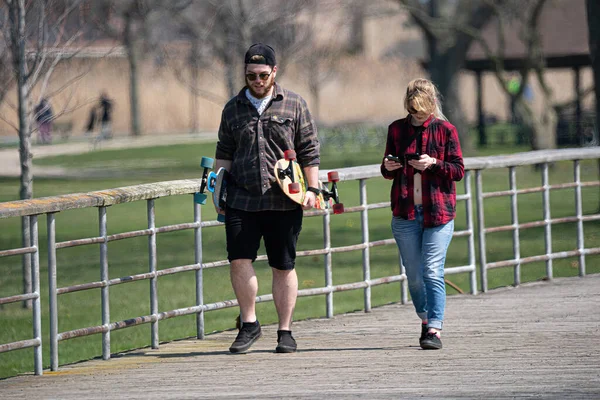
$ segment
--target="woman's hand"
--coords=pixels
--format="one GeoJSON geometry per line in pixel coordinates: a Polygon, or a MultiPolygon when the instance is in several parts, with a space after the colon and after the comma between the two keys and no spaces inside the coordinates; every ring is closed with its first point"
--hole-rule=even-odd
{"type": "Polygon", "coordinates": [[[384,168],[389,171],[393,171],[403,167],[403,165],[399,162],[394,161],[387,159],[389,158],[384,158],[384,168]]]}
{"type": "Polygon", "coordinates": [[[408,164],[414,168],[420,171],[423,171],[431,167],[431,166],[436,164],[436,159],[431,157],[430,156],[426,154],[422,154],[418,160],[410,160],[409,159],[408,164]]]}

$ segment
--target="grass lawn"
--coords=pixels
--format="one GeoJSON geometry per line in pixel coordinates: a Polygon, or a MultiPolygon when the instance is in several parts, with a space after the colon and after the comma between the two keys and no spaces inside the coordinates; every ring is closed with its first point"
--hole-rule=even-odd
{"type": "MultiPolygon", "coordinates": [[[[90,179],[35,179],[34,197],[83,192],[160,181],[201,177],[199,163],[202,156],[214,156],[214,143],[200,143],[196,145],[180,145],[138,149],[110,150],[36,160],[36,165],[57,165],[80,169],[102,169],[114,178],[90,179]]],[[[59,332],[101,324],[100,290],[96,289],[58,296],[59,332]]],[[[58,287],[100,280],[98,245],[57,250],[58,287]]],[[[108,248],[110,278],[123,277],[148,271],[147,237],[110,242],[108,248]]],[[[329,141],[323,148],[322,169],[379,163],[383,150],[378,142],[343,144],[329,141]]],[[[147,280],[110,287],[111,322],[149,314],[149,290],[147,280]]],[[[192,306],[195,300],[194,271],[158,278],[159,312],[192,306]]],[[[192,230],[158,235],[158,270],[194,263],[193,234],[192,230]]],[[[98,235],[97,209],[63,211],[56,216],[57,242],[98,235]]],[[[0,308],[0,343],[28,339],[32,333],[31,313],[16,303],[0,308]]],[[[145,201],[109,207],[108,212],[108,234],[147,228],[145,201]]],[[[193,216],[192,195],[156,199],[156,226],[192,221],[193,216]]],[[[59,361],[63,364],[99,356],[102,348],[100,334],[61,342],[59,349],[59,361]]],[[[49,366],[47,278],[46,218],[39,218],[44,368],[49,366]]],[[[361,241],[360,213],[332,216],[332,247],[356,244],[361,241]]],[[[204,270],[204,303],[236,298],[230,285],[227,267],[204,270]]],[[[362,256],[360,251],[333,254],[333,284],[362,280],[362,256]]],[[[150,325],[143,325],[111,332],[111,349],[113,353],[150,345],[150,325]]],[[[299,257],[297,265],[300,289],[325,286],[323,256],[299,257]]],[[[22,291],[20,257],[1,258],[0,297],[18,294],[22,291]]],[[[399,273],[396,246],[371,248],[371,277],[376,278],[399,273]]],[[[0,354],[0,378],[33,370],[32,348],[0,354]]],[[[194,315],[160,321],[160,341],[167,341],[196,335],[194,315]]],[[[226,259],[223,227],[203,229],[203,262],[226,259]]],[[[510,224],[509,199],[500,198],[485,200],[485,219],[487,227],[510,224]]],[[[488,262],[512,258],[512,237],[509,232],[487,235],[488,262]]],[[[322,248],[323,242],[322,219],[306,218],[299,243],[299,250],[322,248]]],[[[369,233],[371,241],[391,238],[389,209],[369,211],[369,233]]],[[[237,307],[205,313],[206,333],[233,328],[237,307]]],[[[20,219],[0,219],[0,250],[20,247],[20,219]]],[[[553,251],[576,249],[576,224],[562,224],[553,227],[553,251]]],[[[518,204],[521,223],[542,218],[542,195],[520,195],[518,204]]],[[[325,316],[325,297],[298,298],[295,320],[325,316]]],[[[573,189],[551,193],[552,218],[573,215],[575,207],[573,189]]],[[[543,228],[521,231],[521,256],[544,253],[543,228]]],[[[335,314],[363,308],[363,291],[357,290],[334,294],[335,314]]],[[[454,238],[448,253],[447,267],[468,264],[466,238],[454,238]]],[[[399,283],[372,288],[374,306],[400,301],[399,283]]],[[[508,173],[504,170],[484,171],[484,191],[504,190],[508,188],[508,173]]],[[[368,181],[369,202],[389,201],[390,182],[379,177],[368,181]]],[[[541,183],[540,174],[531,167],[520,167],[517,172],[518,188],[537,186],[541,183]]],[[[551,184],[573,181],[572,163],[557,163],[550,170],[551,184]]],[[[359,205],[358,182],[343,182],[338,186],[345,206],[359,205]]],[[[512,284],[512,267],[489,271],[489,288],[512,284]]],[[[18,179],[0,179],[0,202],[17,199],[19,186],[18,179]]],[[[598,212],[599,188],[583,189],[583,210],[585,214],[598,212]]],[[[554,261],[554,277],[578,275],[577,259],[554,261]]],[[[545,278],[544,262],[522,266],[522,282],[545,278]]],[[[269,266],[261,262],[256,265],[260,294],[271,293],[269,266]]],[[[258,304],[257,311],[262,324],[276,323],[276,315],[273,303],[258,304]]],[[[588,247],[600,239],[600,222],[585,223],[585,240],[588,247]]],[[[598,180],[596,161],[582,162],[582,180],[598,180]]],[[[446,277],[467,292],[470,284],[467,273],[446,277]]],[[[600,273],[599,257],[591,256],[587,258],[587,273],[600,273]]],[[[456,230],[466,229],[464,202],[459,203],[456,230]]],[[[202,208],[203,220],[214,220],[215,214],[212,204],[202,208]]],[[[507,154],[511,147],[488,150],[507,154]]],[[[460,194],[465,191],[461,181],[457,186],[460,194]]],[[[447,287],[449,295],[457,293],[452,287],[447,287]]]]}

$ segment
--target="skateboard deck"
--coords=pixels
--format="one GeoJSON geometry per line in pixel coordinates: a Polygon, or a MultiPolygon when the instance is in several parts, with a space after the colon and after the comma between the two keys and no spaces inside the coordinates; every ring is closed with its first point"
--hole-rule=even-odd
{"type": "MultiPolygon", "coordinates": [[[[213,202],[215,206],[218,210],[224,210],[226,206],[227,188],[227,178],[229,173],[226,169],[221,167],[216,174],[213,172],[210,173],[208,179],[208,190],[212,192],[212,196],[213,202]]],[[[218,214],[217,219],[220,222],[224,222],[225,219],[223,214],[218,214]]]]}
{"type": "MultiPolygon", "coordinates": [[[[277,182],[285,194],[296,203],[301,204],[304,202],[307,186],[302,169],[295,159],[295,151],[289,150],[284,153],[284,158],[277,161],[275,165],[275,175],[277,182]]],[[[336,185],[337,179],[337,173],[329,173],[328,178],[334,184],[331,192],[324,183],[320,181],[318,183],[318,188],[320,192],[316,197],[315,208],[324,210],[333,208],[335,214],[339,214],[343,212],[343,204],[339,203],[339,199],[336,185]]]]}
{"type": "Polygon", "coordinates": [[[302,204],[306,193],[306,186],[302,170],[299,164],[294,160],[286,160],[285,158],[277,161],[275,165],[275,175],[277,182],[285,194],[291,199],[297,203],[302,204]]]}

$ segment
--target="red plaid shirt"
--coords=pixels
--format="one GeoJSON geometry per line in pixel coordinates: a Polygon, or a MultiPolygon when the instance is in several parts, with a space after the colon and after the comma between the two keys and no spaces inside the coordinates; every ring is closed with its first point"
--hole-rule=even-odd
{"type": "Polygon", "coordinates": [[[409,220],[415,219],[413,194],[414,188],[414,175],[415,169],[407,164],[404,155],[408,153],[417,153],[426,154],[436,159],[436,165],[422,172],[422,202],[424,213],[424,223],[426,227],[438,226],[449,222],[455,218],[456,210],[456,200],[455,181],[460,181],[464,175],[464,167],[462,153],[456,128],[447,121],[437,119],[432,116],[423,124],[423,128],[421,149],[417,149],[416,130],[410,122],[410,116],[393,122],[389,127],[386,148],[384,156],[389,154],[399,157],[404,167],[394,171],[386,170],[382,161],[381,172],[384,178],[393,180],[391,191],[391,206],[394,216],[409,220]]]}

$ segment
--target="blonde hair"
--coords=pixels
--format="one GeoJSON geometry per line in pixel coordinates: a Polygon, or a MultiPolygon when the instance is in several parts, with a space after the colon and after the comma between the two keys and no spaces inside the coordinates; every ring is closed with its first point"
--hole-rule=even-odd
{"type": "Polygon", "coordinates": [[[419,112],[424,112],[428,114],[433,114],[437,119],[447,120],[442,111],[439,92],[435,85],[430,80],[422,78],[417,78],[408,83],[404,102],[404,106],[407,111],[412,110],[419,112]]]}

